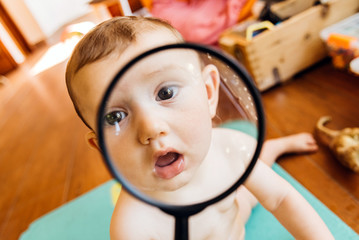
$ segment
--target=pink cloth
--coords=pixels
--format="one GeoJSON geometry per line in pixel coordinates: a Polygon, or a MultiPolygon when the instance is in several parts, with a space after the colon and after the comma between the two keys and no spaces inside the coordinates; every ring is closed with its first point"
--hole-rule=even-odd
{"type": "Polygon", "coordinates": [[[153,0],[152,5],[151,14],[155,17],[161,18],[168,21],[182,34],[186,41],[195,42],[206,44],[215,44],[218,40],[221,33],[227,28],[234,25],[237,21],[240,12],[247,0],[190,0],[186,1],[176,0],[153,0]]]}

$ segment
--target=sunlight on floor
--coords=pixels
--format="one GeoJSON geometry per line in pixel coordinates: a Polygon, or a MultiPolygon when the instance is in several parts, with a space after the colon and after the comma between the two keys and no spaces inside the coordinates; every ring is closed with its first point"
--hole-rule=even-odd
{"type": "Polygon", "coordinates": [[[92,22],[88,21],[68,25],[64,30],[61,37],[61,42],[49,48],[42,58],[39,60],[31,70],[30,73],[34,76],[40,73],[45,70],[50,68],[66,60],[71,54],[75,46],[82,37],[96,25],[92,22]]]}
{"type": "Polygon", "coordinates": [[[77,43],[80,39],[79,37],[72,37],[64,42],[60,42],[56,44],[49,48],[46,52],[41,58],[34,66],[31,70],[30,73],[34,76],[66,60],[71,54],[73,49],[77,43]]]}

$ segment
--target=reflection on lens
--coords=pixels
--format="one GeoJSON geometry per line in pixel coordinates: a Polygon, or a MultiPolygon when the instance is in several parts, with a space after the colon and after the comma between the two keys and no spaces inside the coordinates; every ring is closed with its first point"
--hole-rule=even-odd
{"type": "Polygon", "coordinates": [[[247,80],[231,65],[211,52],[181,48],[169,48],[143,56],[132,62],[116,77],[105,100],[104,115],[108,117],[102,126],[109,163],[124,183],[129,185],[145,196],[165,204],[177,205],[181,206],[195,204],[213,199],[227,190],[239,181],[250,165],[257,150],[259,130],[259,122],[257,104],[247,80]]]}

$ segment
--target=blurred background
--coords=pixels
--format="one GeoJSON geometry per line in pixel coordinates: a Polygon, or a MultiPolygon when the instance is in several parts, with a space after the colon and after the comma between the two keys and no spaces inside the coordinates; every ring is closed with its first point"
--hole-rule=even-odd
{"type": "MultiPolygon", "coordinates": [[[[0,0],[0,7],[0,239],[18,239],[33,221],[104,183],[112,178],[105,168],[100,155],[86,144],[84,135],[89,131],[76,115],[66,89],[64,75],[67,61],[73,48],[81,37],[95,25],[111,17],[132,14],[162,16],[175,25],[184,22],[168,17],[168,8],[160,4],[155,8],[152,1],[80,0],[0,0]]],[[[191,40],[221,48],[246,66],[261,92],[267,119],[267,138],[279,137],[304,131],[315,134],[315,125],[321,116],[329,115],[333,118],[327,127],[338,130],[348,127],[359,127],[359,114],[358,101],[359,91],[358,76],[349,70],[348,65],[338,67],[332,62],[325,40],[319,35],[322,29],[356,13],[359,8],[359,2],[351,0],[332,0],[333,6],[315,1],[298,1],[288,0],[277,3],[257,1],[239,1],[233,5],[220,5],[226,9],[237,10],[227,14],[235,14],[235,21],[229,22],[230,15],[218,15],[215,21],[207,25],[207,34],[215,40],[205,43],[200,36],[191,40]],[[248,39],[246,31],[250,25],[254,29],[248,39]]],[[[293,154],[280,157],[279,164],[317,198],[359,234],[359,175],[342,165],[327,145],[318,138],[319,150],[312,154],[293,154]]],[[[179,1],[181,5],[171,5],[175,10],[179,9],[190,14],[201,6],[192,4],[200,1],[179,1]]],[[[179,24],[178,28],[186,36],[188,26],[179,24]]],[[[199,15],[196,20],[200,26],[204,17],[199,15]]],[[[211,12],[213,7],[207,7],[211,12]]]]}

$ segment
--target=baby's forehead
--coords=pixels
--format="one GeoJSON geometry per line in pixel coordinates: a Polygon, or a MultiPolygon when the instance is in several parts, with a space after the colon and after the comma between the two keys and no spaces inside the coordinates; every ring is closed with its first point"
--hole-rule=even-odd
{"type": "Polygon", "coordinates": [[[182,49],[166,49],[139,58],[135,61],[130,63],[130,66],[123,73],[123,75],[131,73],[130,76],[137,75],[151,76],[155,74],[165,74],[171,72],[179,71],[197,74],[201,71],[202,65],[201,59],[197,53],[192,50],[182,49]]]}

